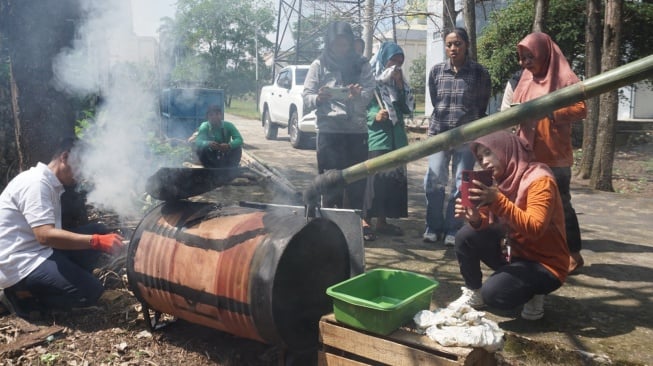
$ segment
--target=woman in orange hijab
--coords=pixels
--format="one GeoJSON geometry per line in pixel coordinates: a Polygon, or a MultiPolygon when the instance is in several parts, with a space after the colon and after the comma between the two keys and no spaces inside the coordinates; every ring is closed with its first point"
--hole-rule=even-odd
{"type": "MultiPolygon", "coordinates": [[[[586,104],[582,101],[556,111],[540,120],[522,122],[518,131],[519,135],[527,140],[533,149],[536,161],[547,164],[553,172],[563,203],[566,231],[566,238],[570,254],[570,273],[583,266],[584,261],[580,253],[581,247],[581,236],[577,217],[571,202],[570,186],[573,155],[571,140],[571,123],[586,118],[586,104]]],[[[524,70],[513,96],[513,102],[520,103],[526,102],[578,82],[578,78],[571,69],[568,62],[558,46],[547,34],[538,32],[527,35],[517,46],[521,65],[524,70]]]]}

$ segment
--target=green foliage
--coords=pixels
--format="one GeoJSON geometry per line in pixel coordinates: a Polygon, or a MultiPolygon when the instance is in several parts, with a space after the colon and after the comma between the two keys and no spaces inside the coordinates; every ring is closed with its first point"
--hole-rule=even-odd
{"type": "Polygon", "coordinates": [[[162,140],[158,138],[153,134],[150,134],[147,139],[147,146],[149,152],[158,166],[181,166],[184,161],[193,160],[194,156],[190,144],[185,141],[177,140],[162,140]]]}
{"type": "Polygon", "coordinates": [[[262,65],[261,54],[272,48],[272,43],[265,36],[273,31],[275,27],[273,6],[269,3],[252,0],[232,2],[217,0],[178,0],[175,20],[167,19],[161,29],[162,35],[162,45],[166,56],[174,60],[170,84],[176,86],[199,86],[224,89],[226,96],[237,95],[255,90],[255,70],[257,53],[259,57],[258,63],[262,65]]]}
{"type": "MultiPolygon", "coordinates": [[[[530,0],[515,0],[504,9],[491,14],[490,21],[478,41],[478,61],[487,68],[491,76],[493,94],[503,92],[505,84],[512,74],[519,69],[516,44],[531,32],[534,10],[534,3],[530,0]]],[[[585,0],[551,0],[549,8],[549,19],[554,20],[548,22],[549,29],[547,33],[551,35],[571,63],[577,73],[582,74],[584,63],[580,61],[584,52],[585,0]]]]}
{"type": "Polygon", "coordinates": [[[60,355],[56,353],[45,353],[40,356],[40,362],[41,362],[45,365],[54,365],[56,361],[60,358],[60,355]]]}
{"type": "MultiPolygon", "coordinates": [[[[516,55],[518,42],[531,32],[534,9],[533,0],[513,0],[506,8],[492,13],[488,24],[478,41],[478,61],[487,68],[491,76],[493,94],[502,92],[508,79],[519,67],[516,55]]],[[[584,76],[585,31],[586,20],[586,0],[550,0],[547,33],[556,41],[578,75],[584,76]]],[[[650,54],[653,50],[653,5],[632,0],[625,2],[622,47],[623,62],[628,62],[650,54]]]]}
{"type": "Polygon", "coordinates": [[[84,135],[84,131],[88,129],[92,123],[95,112],[92,108],[88,107],[88,108],[81,111],[82,117],[75,121],[74,132],[78,138],[82,139],[84,135]]]}
{"type": "Polygon", "coordinates": [[[653,3],[636,1],[631,0],[624,3],[622,37],[623,35],[622,53],[625,56],[623,61],[628,62],[642,58],[653,54],[653,3]]]}
{"type": "Polygon", "coordinates": [[[425,89],[426,61],[426,55],[421,55],[414,59],[409,69],[409,81],[412,91],[418,91],[422,94],[425,89]]]}

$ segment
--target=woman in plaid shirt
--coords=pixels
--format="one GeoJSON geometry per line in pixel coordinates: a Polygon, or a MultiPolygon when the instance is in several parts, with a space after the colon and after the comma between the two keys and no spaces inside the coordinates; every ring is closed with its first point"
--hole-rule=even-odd
{"type": "MultiPolygon", "coordinates": [[[[475,120],[485,116],[491,89],[491,83],[489,73],[484,67],[470,59],[468,55],[469,39],[466,29],[456,28],[446,34],[445,47],[448,60],[433,67],[429,75],[429,91],[431,102],[434,108],[430,119],[428,135],[433,136],[475,120]]],[[[462,170],[473,169],[475,159],[467,143],[429,156],[429,167],[424,180],[427,205],[426,220],[426,228],[423,238],[425,242],[435,242],[444,237],[446,246],[453,246],[456,232],[463,222],[454,218],[454,207],[455,199],[459,194],[462,170]],[[451,185],[449,198],[445,208],[445,189],[449,182],[449,167],[450,163],[454,179],[451,185]]]]}

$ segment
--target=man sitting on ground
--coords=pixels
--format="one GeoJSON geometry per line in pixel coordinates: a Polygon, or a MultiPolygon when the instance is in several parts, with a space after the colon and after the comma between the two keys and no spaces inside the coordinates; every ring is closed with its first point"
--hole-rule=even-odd
{"type": "Polygon", "coordinates": [[[242,153],[243,138],[233,123],[223,120],[224,115],[221,107],[216,105],[212,105],[208,107],[207,116],[208,121],[203,122],[200,126],[194,143],[196,147],[197,154],[203,166],[207,168],[229,168],[238,167],[241,159],[242,153]]]}

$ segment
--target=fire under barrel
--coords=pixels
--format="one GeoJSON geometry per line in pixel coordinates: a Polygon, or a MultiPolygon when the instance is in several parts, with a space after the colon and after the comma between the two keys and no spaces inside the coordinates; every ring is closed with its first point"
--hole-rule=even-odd
{"type": "Polygon", "coordinates": [[[364,257],[359,216],[348,210],[334,210],[321,217],[306,220],[303,208],[298,206],[222,207],[218,204],[182,201],[164,203],[151,210],[138,225],[130,243],[127,261],[127,271],[130,286],[137,298],[150,309],[246,338],[277,345],[294,350],[305,350],[317,347],[319,317],[332,311],[332,302],[325,292],[327,287],[364,271],[364,257]]]}

